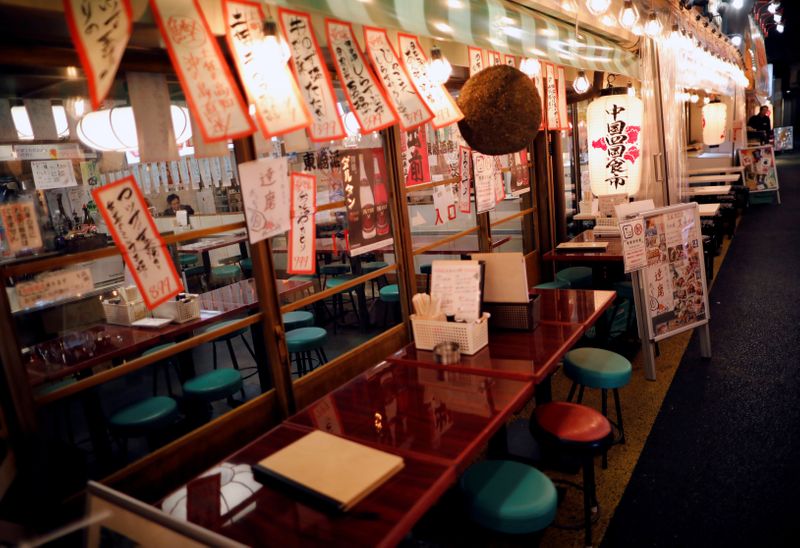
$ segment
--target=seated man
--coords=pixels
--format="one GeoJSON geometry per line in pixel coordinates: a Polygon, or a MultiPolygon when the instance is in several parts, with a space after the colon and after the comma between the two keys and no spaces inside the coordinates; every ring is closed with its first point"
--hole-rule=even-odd
{"type": "Polygon", "coordinates": [[[758,114],[751,117],[750,118],[747,123],[748,139],[758,139],[763,144],[768,144],[770,140],[770,135],[772,131],[769,115],[769,108],[766,106],[761,106],[758,114]]]}
{"type": "Polygon", "coordinates": [[[166,216],[175,216],[177,211],[184,210],[187,212],[187,215],[193,215],[194,211],[192,207],[187,205],[181,205],[179,195],[172,193],[167,198],[168,208],[164,210],[163,215],[166,216]]]}

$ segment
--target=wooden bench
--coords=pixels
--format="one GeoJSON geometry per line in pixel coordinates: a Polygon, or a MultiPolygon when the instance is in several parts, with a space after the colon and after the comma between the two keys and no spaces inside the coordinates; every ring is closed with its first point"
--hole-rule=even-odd
{"type": "Polygon", "coordinates": [[[686,189],[686,194],[690,196],[713,196],[726,195],[730,193],[732,189],[732,185],[711,185],[709,186],[700,186],[690,187],[686,189]]]}

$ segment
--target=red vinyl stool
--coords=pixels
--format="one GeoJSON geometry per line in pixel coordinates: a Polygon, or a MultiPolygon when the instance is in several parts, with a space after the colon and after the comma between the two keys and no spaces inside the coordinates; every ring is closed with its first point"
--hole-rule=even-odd
{"type": "Polygon", "coordinates": [[[585,546],[592,546],[592,516],[598,512],[596,492],[594,461],[596,455],[604,453],[613,441],[612,429],[608,419],[599,412],[583,405],[564,402],[551,402],[536,407],[531,418],[531,430],[533,435],[544,444],[549,445],[559,451],[581,459],[583,470],[585,546]]]}

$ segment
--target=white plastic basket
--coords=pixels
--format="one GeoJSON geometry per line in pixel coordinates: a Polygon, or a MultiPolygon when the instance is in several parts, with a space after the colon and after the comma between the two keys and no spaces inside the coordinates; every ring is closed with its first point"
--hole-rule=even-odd
{"type": "Polygon", "coordinates": [[[195,298],[189,302],[183,301],[168,301],[160,305],[153,310],[154,317],[169,318],[176,323],[183,323],[200,318],[200,300],[198,295],[186,295],[195,298]]]}
{"type": "Polygon", "coordinates": [[[418,349],[425,350],[432,350],[434,346],[442,342],[455,342],[459,344],[460,354],[473,355],[488,344],[488,322],[489,314],[484,313],[479,322],[467,323],[451,322],[419,319],[414,315],[410,316],[415,344],[418,349]]]}
{"type": "Polygon", "coordinates": [[[123,325],[130,326],[133,322],[147,317],[147,309],[143,301],[137,301],[130,303],[114,304],[103,300],[102,304],[107,323],[119,325],[123,325]]]}

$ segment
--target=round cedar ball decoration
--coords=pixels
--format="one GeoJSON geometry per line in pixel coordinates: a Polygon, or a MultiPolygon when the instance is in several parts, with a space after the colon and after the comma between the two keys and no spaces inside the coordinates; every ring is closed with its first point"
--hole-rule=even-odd
{"type": "Polygon", "coordinates": [[[536,136],[542,120],[541,100],[535,86],[530,78],[516,68],[501,64],[486,68],[467,80],[461,91],[458,104],[465,116],[458,124],[461,134],[470,147],[483,154],[492,155],[510,154],[526,147],[536,136]]]}

